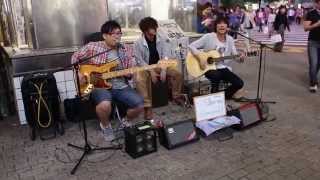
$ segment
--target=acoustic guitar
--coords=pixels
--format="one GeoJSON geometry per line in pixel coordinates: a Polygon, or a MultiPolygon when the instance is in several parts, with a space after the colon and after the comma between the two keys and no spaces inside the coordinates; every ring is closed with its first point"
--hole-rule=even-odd
{"type": "Polygon", "coordinates": [[[130,74],[135,73],[141,71],[148,70],[156,68],[161,68],[172,67],[177,66],[177,61],[174,59],[167,59],[165,60],[159,60],[157,64],[142,66],[144,67],[134,67],[126,69],[121,70],[113,71],[118,65],[118,63],[116,62],[111,62],[101,65],[80,65],[79,70],[79,72],[85,76],[85,83],[81,84],[80,85],[80,90],[81,96],[85,96],[89,94],[93,89],[94,88],[104,88],[108,89],[112,88],[112,85],[105,80],[109,79],[130,74]]]}
{"type": "MultiPolygon", "coordinates": [[[[225,56],[221,57],[219,52],[215,50],[210,50],[212,51],[205,52],[201,52],[199,55],[201,61],[205,61],[206,66],[205,69],[202,70],[200,67],[199,63],[195,56],[190,52],[188,52],[186,59],[186,64],[187,70],[189,74],[190,75],[195,78],[201,77],[203,75],[208,71],[211,70],[217,70],[216,63],[219,62],[223,61],[227,59],[231,59],[233,60],[240,57],[240,55],[235,55],[225,56]]],[[[258,55],[258,51],[253,51],[249,53],[246,53],[246,56],[256,56],[258,55]]]]}

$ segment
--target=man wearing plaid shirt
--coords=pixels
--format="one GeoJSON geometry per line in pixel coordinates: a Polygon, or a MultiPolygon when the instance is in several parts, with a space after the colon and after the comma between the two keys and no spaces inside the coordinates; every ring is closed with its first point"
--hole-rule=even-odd
{"type": "MultiPolygon", "coordinates": [[[[104,137],[106,141],[112,141],[114,138],[113,131],[110,123],[109,118],[111,111],[112,106],[111,105],[112,100],[115,100],[125,104],[128,106],[126,117],[121,121],[126,127],[131,125],[130,121],[138,116],[143,110],[143,99],[136,91],[131,88],[128,84],[127,78],[130,78],[131,75],[129,75],[125,77],[120,77],[109,79],[108,82],[112,84],[112,89],[109,90],[101,88],[95,88],[91,93],[90,98],[96,106],[96,113],[100,121],[100,126],[104,137]]],[[[107,52],[95,57],[90,59],[88,63],[89,64],[99,65],[107,63],[111,61],[117,61],[118,65],[115,70],[127,69],[131,67],[133,61],[132,57],[128,57],[126,53],[126,47],[120,44],[121,35],[122,34],[120,25],[115,21],[111,20],[102,25],[101,29],[101,33],[103,37],[104,41],[94,42],[89,43],[73,54],[72,58],[71,63],[75,63],[82,59],[89,57],[102,52],[107,51],[107,52]]],[[[82,74],[79,74],[80,83],[87,81],[82,74]]]]}

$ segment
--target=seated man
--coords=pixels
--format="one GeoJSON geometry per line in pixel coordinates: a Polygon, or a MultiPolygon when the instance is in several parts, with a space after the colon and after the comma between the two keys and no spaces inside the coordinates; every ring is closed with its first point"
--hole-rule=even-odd
{"type": "MultiPolygon", "coordinates": [[[[149,65],[158,63],[159,60],[163,60],[166,58],[174,58],[174,52],[170,49],[170,45],[167,40],[164,39],[157,34],[158,23],[154,18],[150,17],[146,17],[139,22],[139,26],[143,34],[135,43],[134,48],[134,52],[136,61],[139,66],[149,65]]],[[[182,86],[182,75],[174,68],[170,67],[166,69],[153,69],[148,71],[144,71],[137,74],[136,83],[136,87],[139,93],[143,96],[144,100],[144,111],[145,109],[144,118],[147,120],[153,120],[152,107],[152,101],[151,82],[156,84],[158,80],[165,81],[168,75],[170,80],[169,83],[171,83],[173,100],[178,103],[181,103],[180,97],[182,86]]]]}
{"type": "MultiPolygon", "coordinates": [[[[112,89],[94,88],[91,94],[90,98],[96,106],[96,113],[100,121],[100,126],[104,137],[106,141],[112,141],[114,138],[113,131],[109,121],[109,117],[111,112],[111,101],[114,100],[121,102],[127,105],[129,108],[124,119],[122,123],[126,125],[130,125],[130,120],[138,116],[143,110],[143,98],[135,91],[129,86],[126,77],[118,77],[107,80],[112,85],[112,89]]],[[[101,28],[101,33],[103,37],[104,41],[92,42],[89,43],[73,54],[71,62],[75,63],[84,58],[89,57],[107,50],[109,51],[93,58],[89,60],[88,64],[99,65],[108,63],[115,60],[119,62],[115,70],[119,70],[129,68],[131,63],[131,59],[126,55],[126,50],[123,45],[120,44],[120,40],[122,34],[120,25],[115,21],[107,21],[101,28]]],[[[84,75],[79,73],[80,84],[86,81],[84,75]]]]}
{"type": "MultiPolygon", "coordinates": [[[[227,34],[228,26],[228,19],[224,17],[218,17],[216,21],[215,32],[210,33],[203,35],[199,40],[195,41],[189,45],[191,52],[196,58],[199,63],[201,69],[204,70],[206,66],[206,61],[200,59],[199,54],[200,53],[199,49],[203,49],[205,51],[213,50],[217,50],[220,54],[222,56],[236,55],[237,51],[235,47],[234,39],[227,34]]],[[[231,68],[223,61],[217,63],[217,70],[210,70],[205,73],[205,77],[209,79],[212,83],[217,85],[221,80],[232,85],[225,90],[226,99],[230,99],[235,93],[243,87],[243,81],[235,74],[229,70],[231,68]]],[[[239,59],[243,61],[244,56],[242,53],[239,59]]],[[[216,87],[212,87],[213,90],[216,87]]]]}

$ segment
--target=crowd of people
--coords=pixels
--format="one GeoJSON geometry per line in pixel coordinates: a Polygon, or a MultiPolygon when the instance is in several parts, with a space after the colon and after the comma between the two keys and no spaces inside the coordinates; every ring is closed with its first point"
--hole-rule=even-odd
{"type": "Polygon", "coordinates": [[[271,8],[268,4],[266,7],[255,10],[247,9],[243,6],[235,5],[237,6],[227,8],[222,6],[220,7],[216,7],[209,2],[203,5],[199,5],[198,10],[199,21],[197,31],[201,33],[212,32],[214,28],[213,26],[215,19],[219,16],[223,16],[228,18],[231,26],[229,27],[235,30],[243,30],[245,27],[245,19],[247,15],[255,26],[260,27],[256,30],[262,32],[264,26],[270,27],[275,21],[277,15],[281,14],[285,14],[287,18],[288,25],[295,23],[300,25],[304,16],[308,10],[302,7],[296,8],[292,6],[288,7],[288,5],[282,5],[276,8],[271,8]]]}
{"type": "MultiPolygon", "coordinates": [[[[216,7],[209,2],[203,5],[199,5],[198,9],[199,13],[197,31],[200,33],[208,33],[213,32],[215,21],[218,16],[223,16],[228,18],[230,25],[230,30],[229,34],[235,39],[237,39],[237,32],[241,32],[250,38],[253,30],[257,30],[259,32],[268,34],[270,38],[273,34],[280,34],[282,38],[282,42],[278,44],[275,48],[276,51],[281,51],[284,43],[284,33],[286,29],[290,32],[290,25],[295,24],[300,25],[304,16],[309,11],[303,7],[297,8],[290,6],[286,5],[282,5],[276,8],[272,8],[268,5],[262,8],[256,10],[248,9],[246,7],[237,5],[233,7],[228,8],[224,7],[216,7]]],[[[250,48],[250,44],[246,42],[246,46],[249,51],[250,48]]]]}
{"type": "MultiPolygon", "coordinates": [[[[274,50],[280,52],[282,51],[285,39],[284,34],[285,30],[290,31],[290,26],[294,24],[299,25],[303,22],[304,30],[306,31],[310,31],[308,38],[308,56],[309,62],[310,92],[316,92],[318,84],[317,79],[317,75],[320,69],[319,51],[320,43],[319,45],[320,21],[320,0],[314,0],[314,9],[309,9],[302,7],[295,8],[293,5],[282,5],[276,8],[271,8],[268,4],[266,7],[255,10],[245,8],[238,5],[232,8],[218,7],[214,6],[209,2],[198,8],[200,17],[198,19],[199,21],[197,29],[199,33],[209,33],[214,31],[215,27],[213,27],[217,18],[220,16],[226,17],[229,22],[229,34],[235,39],[237,39],[237,32],[241,32],[250,38],[252,30],[256,30],[259,32],[268,34],[270,38],[273,34],[280,34],[282,41],[274,45],[274,50]]],[[[250,49],[250,44],[247,39],[245,43],[248,51],[250,49]]]]}

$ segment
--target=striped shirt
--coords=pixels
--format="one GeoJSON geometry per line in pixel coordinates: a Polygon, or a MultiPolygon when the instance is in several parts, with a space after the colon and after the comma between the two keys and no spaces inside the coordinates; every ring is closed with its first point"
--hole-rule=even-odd
{"type": "MultiPolygon", "coordinates": [[[[116,70],[126,69],[132,67],[134,63],[134,59],[133,58],[128,56],[127,53],[128,49],[129,48],[124,45],[120,45],[116,52],[118,53],[114,53],[115,51],[113,51],[108,47],[107,46],[104,41],[101,41],[97,42],[91,42],[81,48],[76,52],[72,55],[71,62],[73,64],[78,62],[82,59],[84,59],[95,55],[104,51],[106,51],[111,50],[98,56],[94,57],[89,60],[84,64],[88,64],[99,65],[108,63],[108,62],[116,60],[119,64],[116,68],[116,70]]],[[[114,89],[121,89],[127,87],[127,82],[125,78],[123,77],[116,77],[118,78],[113,78],[107,81],[112,84],[112,85],[114,89]]]]}

